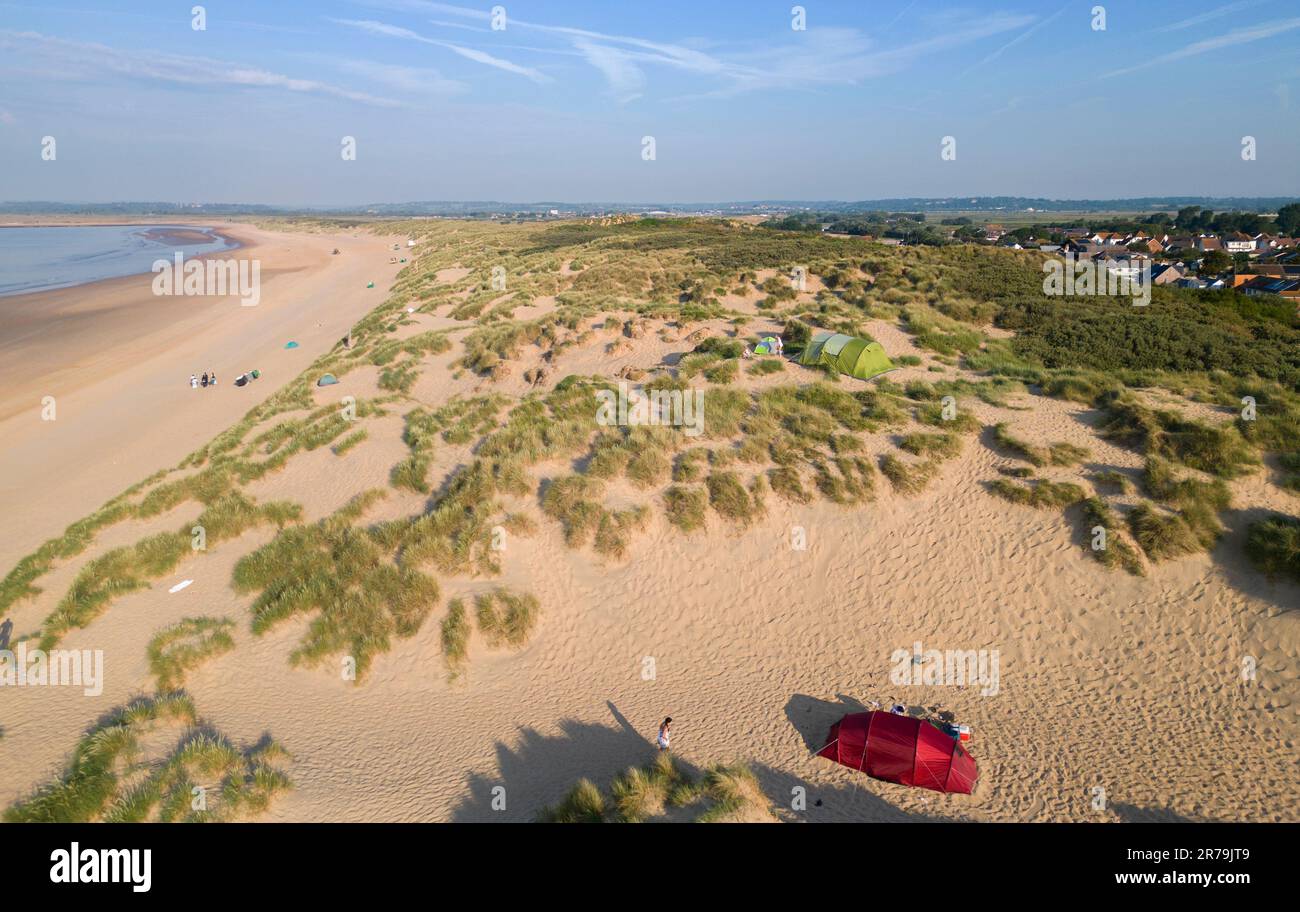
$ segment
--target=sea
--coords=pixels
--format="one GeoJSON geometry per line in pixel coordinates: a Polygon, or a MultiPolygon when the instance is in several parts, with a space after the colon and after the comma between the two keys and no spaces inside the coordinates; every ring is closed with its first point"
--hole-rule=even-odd
{"type": "Polygon", "coordinates": [[[147,225],[128,225],[0,227],[0,297],[74,286],[107,279],[150,272],[155,261],[161,259],[171,261],[177,251],[186,258],[234,249],[239,243],[224,238],[208,227],[151,224],[147,225]]]}

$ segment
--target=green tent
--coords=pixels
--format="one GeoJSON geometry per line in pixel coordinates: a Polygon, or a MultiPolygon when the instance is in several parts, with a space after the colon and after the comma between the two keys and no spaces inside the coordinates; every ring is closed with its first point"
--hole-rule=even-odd
{"type": "Polygon", "coordinates": [[[840,373],[864,380],[894,369],[894,366],[879,343],[843,334],[824,332],[817,332],[797,358],[797,364],[813,367],[827,364],[840,373]]]}

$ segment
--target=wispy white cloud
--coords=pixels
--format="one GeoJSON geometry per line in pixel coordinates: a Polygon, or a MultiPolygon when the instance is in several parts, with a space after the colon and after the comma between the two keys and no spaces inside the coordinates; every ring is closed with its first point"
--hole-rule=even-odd
{"type": "Polygon", "coordinates": [[[574,45],[587,61],[604,75],[611,94],[621,103],[629,102],[641,96],[645,81],[645,74],[633,61],[630,56],[614,48],[584,40],[577,40],[574,45]]]}
{"type": "Polygon", "coordinates": [[[915,0],[912,0],[901,9],[898,14],[885,25],[882,31],[887,31],[900,21],[915,5],[915,0]]]}
{"type": "Polygon", "coordinates": [[[426,95],[449,96],[468,92],[469,86],[463,82],[445,77],[436,69],[395,65],[362,60],[347,59],[336,62],[337,67],[343,71],[400,92],[404,92],[414,95],[426,95]]]}
{"type": "Polygon", "coordinates": [[[1146,60],[1133,66],[1115,70],[1105,74],[1103,78],[1109,78],[1130,73],[1230,47],[1265,39],[1300,28],[1300,18],[1291,18],[1237,29],[1214,37],[1190,44],[1178,50],[1146,60]]]}
{"type": "Polygon", "coordinates": [[[110,73],[129,78],[157,81],[183,85],[219,85],[256,88],[272,88],[339,98],[374,106],[397,107],[399,102],[315,80],[298,78],[252,66],[204,58],[144,51],[119,50],[100,44],[65,40],[30,31],[0,30],[0,48],[15,55],[28,54],[55,64],[64,75],[92,77],[110,73]]]}
{"type": "Polygon", "coordinates": [[[455,44],[447,41],[431,38],[407,28],[373,20],[358,20],[331,18],[331,22],[373,34],[413,41],[443,48],[472,61],[525,77],[540,84],[552,81],[550,77],[535,68],[526,67],[492,55],[484,51],[455,44]]]}
{"type": "Polygon", "coordinates": [[[1163,32],[1181,30],[1188,28],[1259,5],[1266,0],[1240,0],[1164,26],[1156,30],[1163,32]]]}
{"type": "Polygon", "coordinates": [[[1037,22],[1008,42],[995,50],[982,59],[979,63],[972,67],[971,70],[987,65],[1000,57],[1003,53],[1025,41],[1035,33],[1048,24],[1058,18],[1072,5],[1067,3],[1050,16],[1037,22]]]}
{"type": "MultiPolygon", "coordinates": [[[[640,97],[647,83],[646,68],[656,66],[709,78],[709,84],[693,97],[728,97],[749,91],[796,88],[837,83],[849,83],[902,70],[924,56],[1030,25],[1038,18],[1027,14],[996,13],[979,15],[954,12],[933,20],[927,27],[926,38],[888,49],[855,28],[813,27],[782,44],[728,53],[710,52],[679,42],[655,41],[637,37],[509,18],[507,28],[527,30],[565,41],[605,78],[609,94],[623,102],[640,97]]],[[[410,12],[449,17],[479,23],[491,20],[489,10],[425,0],[361,0],[365,5],[410,12]]],[[[895,19],[907,13],[914,4],[907,4],[895,19]]]]}

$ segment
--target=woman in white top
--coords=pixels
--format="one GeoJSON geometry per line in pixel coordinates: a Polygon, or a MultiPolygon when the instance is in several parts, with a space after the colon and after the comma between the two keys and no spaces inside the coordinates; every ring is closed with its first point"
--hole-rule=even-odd
{"type": "Polygon", "coordinates": [[[659,729],[657,741],[660,750],[665,751],[669,749],[670,741],[670,725],[672,721],[671,717],[666,717],[659,729]]]}

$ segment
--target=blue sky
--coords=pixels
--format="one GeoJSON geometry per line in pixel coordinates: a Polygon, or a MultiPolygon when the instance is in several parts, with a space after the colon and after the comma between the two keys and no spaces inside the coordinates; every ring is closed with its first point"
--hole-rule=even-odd
{"type": "Polygon", "coordinates": [[[857,0],[805,0],[806,29],[792,29],[792,2],[505,0],[505,29],[492,29],[491,3],[467,6],[412,0],[210,0],[205,31],[192,29],[191,2],[0,1],[0,199],[205,201],[324,206],[436,199],[655,201],[825,199],[1002,194],[1063,198],[1168,195],[1300,195],[1300,7],[1292,0],[1177,2],[857,0]],[[1242,136],[1256,137],[1256,160],[1242,161],[1242,136]],[[57,160],[40,159],[44,136],[56,137],[57,160]],[[356,137],[356,161],[340,156],[343,136],[356,137]],[[956,160],[941,160],[944,136],[956,138],[956,160]],[[643,136],[655,137],[656,160],[642,160],[643,136]],[[1106,9],[1105,30],[1092,27],[1098,4],[1106,9]]]}

